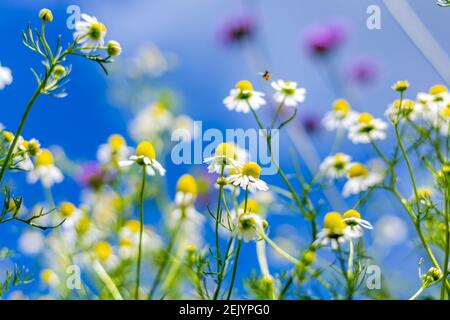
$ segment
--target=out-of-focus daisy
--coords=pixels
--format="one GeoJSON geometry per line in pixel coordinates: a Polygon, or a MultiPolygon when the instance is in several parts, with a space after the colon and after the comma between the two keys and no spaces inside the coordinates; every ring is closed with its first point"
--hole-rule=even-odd
{"type": "Polygon", "coordinates": [[[195,179],[192,175],[186,174],[180,177],[177,183],[177,190],[175,198],[175,203],[179,206],[187,206],[192,205],[196,198],[197,194],[197,184],[195,179]]]}
{"type": "Polygon", "coordinates": [[[1,63],[0,65],[0,90],[4,89],[6,85],[10,85],[12,83],[13,79],[11,69],[1,66],[1,63]]]}
{"type": "Polygon", "coordinates": [[[377,140],[382,140],[386,138],[386,130],[388,126],[386,122],[385,122],[380,119],[374,118],[371,114],[367,113],[361,113],[358,117],[357,122],[349,128],[348,136],[351,141],[356,144],[361,143],[366,144],[372,141],[377,140]]]}
{"type": "Polygon", "coordinates": [[[342,153],[335,153],[337,154],[326,157],[323,161],[320,166],[320,171],[323,176],[333,179],[345,177],[347,173],[347,170],[351,160],[351,158],[349,155],[342,153]]]}
{"type": "Polygon", "coordinates": [[[131,122],[129,128],[132,137],[137,140],[143,140],[152,138],[156,135],[162,131],[167,130],[171,127],[173,120],[173,115],[168,109],[166,105],[160,102],[156,102],[138,112],[134,119],[131,122]]]}
{"type": "MultiPolygon", "coordinates": [[[[138,252],[139,238],[140,222],[137,220],[128,220],[123,227],[119,230],[119,253],[122,258],[127,259],[136,256],[138,252]]],[[[148,228],[144,226],[144,230],[142,238],[142,247],[145,252],[150,252],[160,248],[162,244],[162,240],[160,238],[153,230],[148,228]]]]}
{"type": "Polygon", "coordinates": [[[400,80],[393,84],[391,88],[395,91],[402,92],[406,91],[408,89],[410,85],[408,81],[404,80],[400,80]]]}
{"type": "Polygon", "coordinates": [[[94,245],[92,249],[93,259],[100,261],[107,269],[111,269],[115,268],[118,264],[119,260],[117,256],[115,255],[112,247],[108,242],[104,241],[100,241],[94,245]]]}
{"type": "Polygon", "coordinates": [[[48,149],[44,149],[35,157],[35,165],[33,169],[28,173],[27,180],[30,183],[36,183],[39,179],[45,188],[50,188],[53,184],[63,182],[63,177],[62,172],[54,165],[54,161],[52,153],[48,149]]]}
{"type": "Polygon", "coordinates": [[[20,250],[25,254],[28,255],[35,255],[39,253],[43,250],[44,246],[44,241],[45,239],[41,232],[34,230],[25,230],[21,235],[18,242],[20,250]]]}
{"type": "Polygon", "coordinates": [[[97,20],[97,19],[86,14],[81,15],[82,20],[76,22],[75,27],[74,37],[81,46],[83,48],[87,51],[91,51],[96,49],[104,45],[104,39],[106,35],[107,29],[105,25],[97,20]]]}
{"type": "Polygon", "coordinates": [[[42,282],[47,285],[53,287],[57,286],[60,282],[59,278],[55,272],[53,270],[49,269],[45,269],[41,271],[40,276],[42,282]]]}
{"type": "Polygon", "coordinates": [[[352,110],[350,104],[346,100],[342,99],[338,99],[333,102],[333,106],[332,111],[326,113],[322,120],[322,124],[324,125],[327,130],[334,130],[340,128],[346,128],[352,125],[357,122],[358,117],[358,113],[352,110]]]}
{"type": "Polygon", "coordinates": [[[61,218],[65,220],[62,226],[64,229],[68,229],[73,230],[78,222],[81,218],[83,215],[82,211],[76,207],[73,203],[66,201],[61,203],[58,209],[58,213],[60,214],[61,218]]]}
{"type": "Polygon", "coordinates": [[[236,145],[232,143],[221,143],[216,147],[214,156],[205,158],[204,162],[210,165],[208,167],[208,172],[211,173],[215,172],[220,174],[222,170],[222,167],[224,167],[224,171],[237,166],[238,151],[236,145]]]}
{"type": "Polygon", "coordinates": [[[246,242],[252,241],[256,241],[261,239],[261,234],[268,225],[266,220],[262,219],[259,215],[252,213],[248,213],[244,212],[238,216],[235,222],[235,231],[237,236],[242,239],[246,242]]]}
{"type": "Polygon", "coordinates": [[[430,123],[433,127],[437,127],[440,125],[439,121],[440,117],[440,113],[442,109],[450,100],[450,95],[446,86],[438,84],[430,88],[427,93],[424,92],[418,93],[417,97],[416,102],[415,114],[430,123]]]}
{"type": "Polygon", "coordinates": [[[450,135],[450,101],[449,104],[442,109],[440,114],[442,119],[440,127],[440,131],[443,136],[447,136],[450,135]]]}
{"type": "Polygon", "coordinates": [[[163,177],[165,173],[165,169],[162,166],[156,159],[156,154],[155,150],[153,146],[150,142],[146,141],[141,141],[137,147],[135,155],[130,156],[129,160],[121,161],[120,160],[119,165],[123,167],[129,166],[133,164],[137,164],[145,167],[146,173],[151,176],[154,176],[157,171],[163,177]]]}
{"type": "Polygon", "coordinates": [[[305,98],[306,90],[305,88],[297,88],[297,82],[291,82],[293,81],[286,82],[282,80],[280,80],[271,83],[272,87],[277,91],[273,96],[273,99],[278,103],[284,103],[284,105],[294,107],[298,104],[304,102],[305,98]]]}
{"type": "Polygon", "coordinates": [[[348,168],[347,175],[348,179],[343,188],[343,196],[348,197],[351,195],[359,194],[359,193],[367,190],[371,187],[375,186],[383,181],[384,177],[382,173],[375,170],[370,170],[362,164],[358,163],[351,163],[348,168]]]}
{"type": "Polygon", "coordinates": [[[396,100],[391,104],[389,106],[387,110],[386,111],[386,116],[393,122],[397,122],[403,119],[407,119],[414,120],[417,118],[417,114],[414,112],[415,108],[415,102],[409,99],[404,99],[402,100],[396,100]]]}
{"type": "Polygon", "coordinates": [[[117,163],[127,159],[131,152],[131,148],[127,146],[125,139],[119,134],[114,134],[108,137],[108,142],[99,146],[97,153],[97,158],[99,162],[104,163],[117,163]]]}
{"type": "Polygon", "coordinates": [[[250,112],[250,107],[255,111],[267,102],[263,99],[264,94],[260,92],[254,91],[253,86],[250,81],[245,80],[241,80],[236,84],[234,89],[231,89],[229,96],[223,100],[224,105],[230,110],[234,110],[238,112],[246,113],[250,112]]]}
{"type": "Polygon", "coordinates": [[[333,250],[337,250],[340,243],[344,243],[346,240],[345,234],[346,224],[344,221],[342,216],[337,212],[330,212],[325,215],[323,223],[323,229],[318,233],[317,238],[314,243],[316,245],[320,245],[324,246],[330,243],[333,250]]]}
{"type": "Polygon", "coordinates": [[[363,228],[369,229],[373,229],[372,225],[368,221],[361,219],[361,214],[357,211],[353,209],[346,211],[343,216],[343,220],[347,226],[345,230],[345,234],[350,238],[358,238],[362,236],[363,234],[363,228]]]}
{"type": "Polygon", "coordinates": [[[173,133],[176,129],[179,133],[181,129],[182,131],[183,129],[183,133],[181,137],[182,141],[187,142],[189,142],[197,138],[199,134],[200,130],[199,126],[198,125],[193,119],[188,116],[184,115],[181,115],[174,119],[173,124],[174,131],[171,132],[173,133]]]}
{"type": "Polygon", "coordinates": [[[235,186],[239,186],[246,191],[247,189],[251,192],[256,192],[257,190],[262,191],[266,191],[269,189],[267,185],[264,181],[260,179],[261,171],[261,167],[257,163],[253,162],[248,162],[238,168],[236,173],[231,175],[227,178],[228,182],[235,186]]]}

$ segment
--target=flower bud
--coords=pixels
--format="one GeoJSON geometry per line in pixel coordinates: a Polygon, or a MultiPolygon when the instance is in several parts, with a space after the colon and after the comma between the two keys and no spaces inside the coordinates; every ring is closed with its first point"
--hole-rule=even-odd
{"type": "Polygon", "coordinates": [[[53,70],[53,73],[56,78],[61,78],[65,76],[66,74],[66,70],[64,66],[60,65],[56,65],[53,70]]]}
{"type": "Polygon", "coordinates": [[[54,21],[53,20],[53,16],[52,11],[46,8],[43,8],[39,13],[39,18],[45,23],[54,21]]]}
{"type": "Polygon", "coordinates": [[[121,54],[122,50],[120,43],[116,41],[112,40],[107,43],[107,51],[109,55],[113,57],[114,56],[118,56],[121,54]]]}
{"type": "Polygon", "coordinates": [[[439,268],[433,267],[431,267],[428,271],[426,275],[425,276],[425,281],[434,282],[439,280],[442,276],[442,272],[439,268]]]}

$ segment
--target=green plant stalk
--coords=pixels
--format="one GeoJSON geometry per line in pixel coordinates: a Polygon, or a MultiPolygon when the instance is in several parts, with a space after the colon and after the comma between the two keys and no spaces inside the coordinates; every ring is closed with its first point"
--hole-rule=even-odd
{"type": "Polygon", "coordinates": [[[441,297],[440,295],[441,300],[445,300],[446,290],[446,283],[448,275],[448,270],[450,251],[450,233],[449,226],[450,204],[450,197],[447,177],[446,180],[447,187],[444,193],[444,211],[445,233],[446,231],[445,240],[445,255],[443,263],[443,277],[441,291],[441,297]]]}
{"type": "Polygon", "coordinates": [[[140,275],[141,266],[142,246],[143,224],[143,216],[144,214],[143,209],[144,195],[146,179],[146,169],[144,164],[142,167],[142,180],[140,192],[139,207],[139,219],[140,223],[139,238],[138,255],[137,260],[136,273],[135,288],[134,299],[137,300],[139,299],[140,275]]]}
{"type": "Polygon", "coordinates": [[[413,300],[417,299],[420,295],[425,289],[424,285],[423,287],[422,285],[417,292],[407,300],[413,300]]]}
{"type": "Polygon", "coordinates": [[[103,282],[110,293],[115,300],[123,300],[123,298],[120,293],[117,287],[111,278],[100,263],[99,261],[94,261],[93,266],[94,269],[100,279],[103,282]]]}
{"type": "Polygon", "coordinates": [[[230,300],[234,284],[236,274],[240,252],[242,241],[240,238],[238,241],[235,257],[234,265],[233,267],[231,280],[230,285],[227,296],[227,300],[230,300]]]}

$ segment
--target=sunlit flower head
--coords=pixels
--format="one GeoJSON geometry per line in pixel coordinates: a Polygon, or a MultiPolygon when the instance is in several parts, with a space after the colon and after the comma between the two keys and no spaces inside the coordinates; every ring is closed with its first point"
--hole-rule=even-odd
{"type": "Polygon", "coordinates": [[[337,251],[340,243],[344,243],[346,239],[345,235],[346,225],[342,216],[337,212],[329,212],[324,216],[323,226],[322,230],[318,233],[317,238],[313,244],[318,245],[324,246],[331,243],[332,249],[337,251]]]}
{"type": "Polygon", "coordinates": [[[135,155],[130,156],[129,160],[120,161],[118,166],[125,167],[135,164],[145,167],[146,173],[151,176],[154,176],[156,172],[160,174],[158,175],[164,176],[166,170],[162,166],[156,159],[156,153],[154,148],[152,144],[148,141],[143,141],[139,143],[136,149],[135,155]]]}
{"type": "Polygon", "coordinates": [[[104,241],[100,241],[95,244],[92,249],[93,259],[98,261],[108,269],[111,269],[117,266],[119,261],[118,257],[114,254],[114,252],[113,248],[108,242],[104,241]]]}
{"type": "Polygon", "coordinates": [[[407,90],[408,89],[410,85],[408,81],[404,80],[400,80],[402,81],[397,81],[397,82],[393,84],[392,89],[399,92],[403,92],[407,90]]]}
{"type": "Polygon", "coordinates": [[[13,79],[11,69],[1,66],[1,63],[0,65],[0,90],[4,89],[6,85],[10,85],[12,83],[13,79]]]}
{"type": "Polygon", "coordinates": [[[238,147],[233,143],[221,143],[216,147],[214,156],[203,159],[205,163],[209,164],[208,171],[211,173],[215,172],[220,174],[222,171],[226,172],[226,170],[237,166],[238,152],[238,147]]]}
{"type": "Polygon", "coordinates": [[[358,113],[352,110],[350,104],[344,99],[338,99],[333,102],[333,106],[332,111],[326,113],[322,121],[322,125],[323,124],[327,130],[334,130],[340,128],[346,128],[352,125],[357,122],[358,117],[358,113]]]}
{"type": "Polygon", "coordinates": [[[241,80],[236,84],[234,89],[231,89],[229,96],[223,100],[224,105],[230,110],[234,110],[238,112],[246,113],[250,112],[250,108],[257,110],[267,102],[263,99],[264,94],[260,92],[254,91],[253,86],[250,81],[246,80],[241,80]]]}
{"type": "Polygon", "coordinates": [[[236,173],[230,175],[227,179],[229,183],[235,186],[239,186],[243,189],[251,192],[262,191],[266,191],[269,189],[267,185],[264,181],[260,179],[261,171],[261,167],[257,163],[253,162],[248,162],[241,166],[237,169],[236,173]]]}
{"type": "Polygon", "coordinates": [[[195,200],[197,196],[197,183],[195,179],[192,175],[186,174],[180,177],[177,183],[177,187],[176,191],[175,202],[178,206],[187,206],[192,205],[195,200]]]}
{"type": "Polygon", "coordinates": [[[107,31],[106,26],[95,18],[86,14],[81,14],[82,20],[76,22],[75,27],[74,37],[83,49],[84,47],[86,51],[91,51],[96,49],[104,45],[104,39],[106,35],[107,31]]]}
{"type": "Polygon", "coordinates": [[[53,286],[53,287],[58,285],[60,281],[58,276],[57,275],[53,270],[49,269],[45,269],[41,271],[40,276],[42,283],[43,283],[49,286],[53,286]]]}
{"type": "Polygon", "coordinates": [[[349,155],[342,153],[337,153],[337,154],[326,157],[320,166],[320,171],[323,176],[333,179],[345,177],[347,174],[347,170],[351,160],[351,158],[349,155]]]}
{"type": "Polygon", "coordinates": [[[396,100],[391,104],[389,106],[387,110],[386,111],[386,116],[394,123],[399,121],[405,119],[415,120],[417,118],[417,114],[415,112],[415,102],[409,99],[404,99],[400,100],[396,100]]]}
{"type": "Polygon", "coordinates": [[[351,195],[359,194],[360,192],[367,191],[371,187],[375,186],[383,181],[384,177],[383,173],[376,170],[369,170],[369,168],[364,165],[360,163],[353,163],[349,165],[347,172],[347,177],[348,179],[343,188],[343,192],[342,193],[344,197],[348,197],[351,195]]]}
{"type": "Polygon", "coordinates": [[[242,210],[241,214],[242,213],[247,212],[247,213],[251,213],[260,215],[261,213],[261,207],[257,200],[252,198],[248,198],[246,203],[244,200],[240,205],[240,210],[242,210]]]}
{"type": "Polygon", "coordinates": [[[298,88],[296,82],[286,82],[282,80],[280,80],[271,83],[272,86],[277,92],[273,95],[273,99],[278,103],[283,103],[287,106],[294,107],[300,103],[304,102],[305,98],[306,90],[305,88],[298,88]]]}
{"type": "Polygon", "coordinates": [[[120,161],[126,160],[130,156],[131,152],[131,148],[127,146],[126,142],[123,136],[119,134],[113,134],[109,136],[107,143],[99,146],[97,153],[97,158],[100,163],[111,163],[116,164],[120,161]]]}
{"type": "Polygon", "coordinates": [[[374,118],[371,114],[367,113],[361,113],[358,117],[356,123],[352,125],[349,129],[348,136],[351,141],[356,144],[361,143],[366,144],[376,140],[384,140],[386,137],[386,131],[388,126],[386,122],[385,122],[380,119],[374,118]]]}
{"type": "Polygon", "coordinates": [[[268,225],[267,221],[261,218],[261,216],[256,214],[250,213],[243,213],[238,215],[234,224],[235,226],[235,231],[237,236],[242,239],[246,242],[252,241],[256,241],[261,239],[261,234],[268,225]]]}
{"type": "Polygon", "coordinates": [[[35,158],[35,164],[33,169],[28,173],[27,180],[30,183],[36,183],[39,179],[44,187],[49,188],[53,186],[53,184],[63,182],[63,177],[62,173],[54,164],[54,160],[53,155],[48,149],[43,149],[35,158]]]}
{"type": "Polygon", "coordinates": [[[78,208],[72,203],[67,201],[65,201],[60,204],[58,208],[58,211],[61,217],[61,219],[65,219],[64,223],[63,223],[62,227],[66,229],[74,229],[76,225],[79,221],[83,215],[82,211],[78,208]]]}
{"type": "Polygon", "coordinates": [[[362,236],[363,234],[363,228],[369,229],[373,229],[372,225],[367,221],[362,219],[361,218],[361,214],[357,211],[353,209],[346,211],[343,216],[343,220],[347,226],[345,230],[345,234],[350,238],[358,238],[362,236]]]}

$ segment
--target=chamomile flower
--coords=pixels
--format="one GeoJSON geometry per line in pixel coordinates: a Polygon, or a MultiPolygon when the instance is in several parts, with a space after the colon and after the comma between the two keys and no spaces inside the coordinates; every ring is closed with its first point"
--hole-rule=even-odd
{"type": "Polygon", "coordinates": [[[45,269],[41,271],[40,276],[42,282],[47,285],[53,287],[57,286],[60,282],[59,278],[55,272],[53,270],[49,269],[45,269]]]}
{"type": "Polygon", "coordinates": [[[214,156],[210,157],[204,159],[204,163],[209,164],[208,168],[208,172],[211,173],[215,172],[220,174],[223,168],[225,172],[231,168],[237,166],[238,152],[237,146],[232,143],[221,143],[216,147],[214,156]]]}
{"type": "Polygon", "coordinates": [[[253,110],[257,110],[267,102],[263,98],[264,94],[260,92],[254,91],[252,84],[248,80],[243,80],[238,82],[235,86],[235,88],[231,90],[229,96],[223,100],[224,105],[230,110],[234,110],[238,112],[246,113],[250,112],[250,106],[253,110]]]}
{"type": "Polygon", "coordinates": [[[243,165],[239,167],[236,173],[231,175],[226,180],[231,184],[235,186],[239,186],[246,191],[247,189],[252,193],[258,191],[256,190],[262,191],[266,191],[269,189],[267,185],[264,181],[260,179],[261,169],[257,163],[253,162],[248,162],[243,165]]]}
{"type": "Polygon", "coordinates": [[[362,236],[363,234],[363,228],[369,229],[373,229],[372,225],[368,221],[361,219],[361,214],[357,211],[353,209],[346,211],[343,216],[343,220],[345,223],[347,227],[345,229],[345,233],[347,237],[352,238],[358,238],[362,236]]]}
{"type": "MultiPolygon", "coordinates": [[[[119,255],[123,258],[127,259],[136,256],[138,252],[140,223],[138,220],[128,220],[123,227],[119,230],[119,255]]],[[[158,249],[162,246],[162,241],[160,237],[151,229],[144,226],[144,230],[142,238],[142,246],[143,250],[150,252],[158,249]]]]}
{"type": "Polygon", "coordinates": [[[166,105],[160,102],[156,102],[138,112],[134,119],[131,122],[129,128],[132,137],[137,140],[141,140],[153,138],[159,133],[170,128],[173,122],[173,115],[168,109],[166,105]]]}
{"type": "Polygon", "coordinates": [[[36,183],[39,179],[45,188],[50,188],[53,184],[63,182],[63,177],[62,172],[54,164],[53,154],[47,149],[43,149],[35,158],[34,168],[28,173],[27,180],[30,183],[36,183]]]}
{"type": "Polygon", "coordinates": [[[181,206],[187,206],[192,205],[195,200],[197,196],[197,184],[195,178],[189,174],[185,174],[180,177],[177,183],[177,190],[175,200],[176,205],[181,206]]]}
{"type": "Polygon", "coordinates": [[[67,201],[61,203],[58,209],[58,212],[62,219],[66,219],[65,220],[62,226],[65,230],[66,229],[74,230],[76,225],[83,215],[83,212],[72,203],[67,201]]]}
{"type": "Polygon", "coordinates": [[[268,225],[267,221],[263,219],[259,215],[252,213],[244,212],[237,217],[235,223],[235,231],[237,236],[242,239],[246,242],[252,241],[256,241],[261,239],[261,234],[268,225]]]}
{"type": "Polygon", "coordinates": [[[11,69],[1,66],[1,63],[0,65],[0,90],[3,90],[5,87],[6,86],[11,84],[13,80],[11,69]]]}
{"type": "Polygon", "coordinates": [[[125,167],[129,166],[133,164],[137,164],[145,167],[146,173],[151,176],[154,176],[157,171],[161,176],[164,176],[166,170],[162,166],[156,159],[156,154],[155,150],[153,146],[150,142],[146,141],[141,141],[137,147],[135,155],[130,156],[129,160],[120,161],[118,166],[125,167]]]}
{"type": "Polygon", "coordinates": [[[128,158],[131,152],[131,148],[127,146],[125,139],[119,134],[114,134],[109,136],[107,143],[100,145],[97,154],[97,158],[100,163],[113,163],[115,164],[128,158]]]}
{"type": "Polygon", "coordinates": [[[386,122],[385,122],[380,119],[374,118],[371,114],[367,113],[361,113],[358,117],[357,122],[349,128],[348,136],[351,141],[356,144],[362,143],[365,144],[369,143],[375,140],[382,140],[386,138],[386,130],[388,126],[386,122]]]}
{"type": "Polygon", "coordinates": [[[104,241],[100,241],[93,246],[92,251],[92,259],[99,261],[107,268],[105,269],[112,269],[116,267],[118,265],[119,261],[118,257],[114,254],[113,248],[108,242],[104,241]]]}
{"type": "Polygon", "coordinates": [[[341,178],[346,176],[348,167],[352,158],[348,155],[343,153],[335,153],[337,154],[326,157],[323,161],[320,166],[320,171],[323,176],[333,179],[341,178]]]}
{"type": "Polygon", "coordinates": [[[441,119],[440,131],[443,136],[447,136],[450,135],[450,103],[442,109],[440,113],[441,119]]]}
{"type": "Polygon", "coordinates": [[[382,182],[384,178],[383,174],[377,170],[373,170],[369,171],[367,167],[362,164],[358,163],[353,163],[348,166],[347,177],[348,179],[343,188],[343,192],[342,193],[344,197],[349,197],[350,195],[354,195],[367,190],[372,187],[382,182]]]}
{"type": "Polygon", "coordinates": [[[391,88],[395,91],[402,92],[406,91],[409,87],[410,86],[409,82],[405,80],[400,80],[402,81],[397,81],[391,88]]]}
{"type": "Polygon", "coordinates": [[[333,250],[337,250],[339,248],[339,244],[344,243],[346,240],[345,234],[346,224],[342,216],[337,212],[330,212],[325,215],[323,223],[323,229],[317,234],[317,238],[314,243],[316,245],[326,246],[330,243],[333,250]]]}
{"type": "Polygon", "coordinates": [[[404,99],[400,100],[396,100],[391,104],[389,106],[385,113],[388,118],[394,123],[404,119],[409,119],[414,121],[417,117],[417,113],[413,111],[415,111],[415,102],[409,99],[404,99]]]}
{"type": "Polygon", "coordinates": [[[326,129],[330,131],[340,128],[346,128],[352,125],[357,122],[358,117],[358,113],[352,110],[350,105],[347,100],[342,99],[338,99],[333,102],[333,106],[332,111],[326,113],[323,119],[322,118],[322,123],[326,129]]]}
{"type": "Polygon", "coordinates": [[[273,96],[273,99],[278,103],[283,103],[287,106],[294,107],[300,103],[304,102],[305,98],[306,90],[305,88],[298,88],[296,82],[286,82],[282,80],[280,80],[271,83],[272,87],[277,91],[273,96]]]}
{"type": "Polygon", "coordinates": [[[104,45],[104,39],[106,35],[107,31],[106,26],[102,23],[98,21],[96,17],[93,17],[86,14],[81,14],[82,20],[76,22],[75,27],[74,37],[81,46],[83,48],[88,52],[96,49],[104,45]]]}

